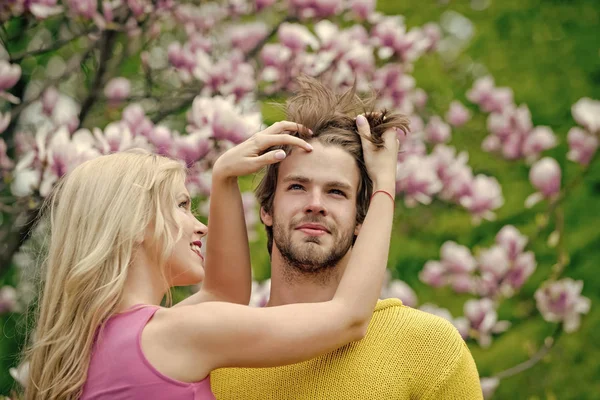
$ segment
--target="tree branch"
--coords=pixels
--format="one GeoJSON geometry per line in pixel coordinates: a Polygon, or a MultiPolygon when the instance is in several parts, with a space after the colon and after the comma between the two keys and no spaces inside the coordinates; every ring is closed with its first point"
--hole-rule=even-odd
{"type": "Polygon", "coordinates": [[[79,38],[87,35],[98,30],[94,27],[86,30],[67,39],[59,40],[55,42],[50,46],[48,47],[22,53],[17,55],[10,58],[10,63],[19,63],[25,58],[29,56],[36,56],[57,50],[66,45],[79,38]]]}
{"type": "Polygon", "coordinates": [[[78,128],[82,127],[85,119],[90,111],[92,106],[98,98],[98,95],[103,83],[103,79],[107,68],[107,64],[111,54],[117,34],[115,31],[104,31],[101,38],[100,53],[97,71],[88,96],[84,99],[79,116],[79,123],[78,128]]]}
{"type": "Polygon", "coordinates": [[[25,221],[19,228],[15,235],[7,235],[10,239],[7,240],[0,254],[0,278],[9,269],[11,261],[14,255],[31,235],[32,229],[40,215],[41,208],[37,206],[37,208],[27,211],[25,215],[25,221]]]}
{"type": "Polygon", "coordinates": [[[562,324],[559,324],[553,334],[545,339],[544,345],[528,360],[515,366],[494,375],[495,378],[502,379],[512,376],[525,371],[529,369],[535,365],[547,355],[551,350],[554,346],[563,331],[562,324]]]}

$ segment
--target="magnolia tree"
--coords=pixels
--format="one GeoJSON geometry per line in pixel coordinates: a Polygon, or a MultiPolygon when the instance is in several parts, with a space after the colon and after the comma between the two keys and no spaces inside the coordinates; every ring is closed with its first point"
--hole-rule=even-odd
{"type": "MultiPolygon", "coordinates": [[[[0,123],[1,225],[0,279],[13,264],[22,272],[29,261],[23,248],[27,246],[41,204],[59,178],[85,160],[138,146],[182,161],[190,170],[187,184],[192,194],[206,201],[210,195],[210,170],[215,159],[227,148],[241,142],[263,126],[260,104],[263,99],[284,99],[294,88],[295,78],[303,74],[317,77],[340,91],[356,84],[359,91],[377,90],[380,106],[411,115],[411,134],[400,137],[403,151],[398,155],[397,197],[409,207],[424,207],[436,200],[466,211],[476,225],[492,219],[505,200],[498,179],[472,170],[467,153],[450,146],[453,130],[469,121],[474,111],[486,114],[489,134],[481,144],[482,150],[530,166],[532,193],[523,206],[545,201],[548,213],[540,229],[555,221],[556,229],[547,242],[553,247],[562,241],[565,234],[560,209],[569,188],[562,184],[560,164],[542,153],[556,146],[558,139],[548,126],[534,126],[527,105],[515,105],[511,88],[497,87],[491,76],[474,76],[474,84],[467,93],[469,109],[455,99],[440,116],[426,108],[428,96],[411,75],[415,61],[444,49],[459,49],[466,36],[451,23],[444,29],[434,22],[408,29],[401,16],[385,16],[375,11],[375,0],[244,0],[206,1],[199,5],[168,0],[9,0],[0,6],[0,123]]],[[[452,316],[449,310],[425,303],[419,308],[450,320],[466,340],[474,340],[482,347],[491,346],[492,338],[511,328],[507,321],[498,321],[497,307],[506,299],[517,294],[536,268],[536,256],[528,247],[532,239],[508,224],[498,231],[494,245],[476,252],[451,240],[442,245],[439,260],[427,261],[419,275],[421,281],[435,288],[447,286],[456,292],[470,294],[462,316],[452,316]]],[[[491,396],[501,379],[530,368],[550,350],[560,332],[574,332],[591,304],[581,293],[583,282],[561,277],[569,258],[561,246],[555,266],[535,293],[538,310],[546,321],[557,325],[556,332],[529,361],[481,380],[486,396],[491,396]]],[[[579,125],[568,132],[569,160],[582,165],[582,175],[594,160],[600,132],[600,102],[585,97],[572,106],[572,115],[579,125]]],[[[31,278],[23,272],[16,286],[0,287],[0,313],[23,312],[31,298],[31,278]]],[[[410,307],[418,307],[417,295],[405,282],[389,279],[381,297],[399,297],[410,307]]],[[[254,196],[246,192],[244,202],[251,238],[255,237],[259,221],[254,196]]],[[[269,281],[254,284],[252,304],[259,306],[267,301],[269,281]]],[[[9,371],[21,383],[28,366],[22,365],[9,371]]]]}

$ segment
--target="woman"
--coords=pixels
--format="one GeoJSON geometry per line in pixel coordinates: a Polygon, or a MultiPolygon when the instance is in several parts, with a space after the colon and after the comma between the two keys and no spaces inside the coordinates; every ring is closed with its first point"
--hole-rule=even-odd
{"type": "Polygon", "coordinates": [[[275,146],[292,145],[304,151],[311,151],[311,146],[300,138],[284,133],[306,129],[292,122],[279,122],[223,154],[214,165],[210,214],[212,231],[207,244],[206,275],[204,271],[200,240],[208,230],[191,214],[189,196],[184,185],[185,171],[179,163],[154,155],[129,152],[103,156],[80,165],[62,181],[50,200],[50,238],[46,279],[33,346],[28,353],[30,373],[26,399],[213,399],[208,373],[220,367],[264,367],[300,362],[364,337],[380,290],[386,262],[369,262],[372,251],[387,254],[390,238],[398,143],[394,129],[384,132],[384,148],[373,146],[368,128],[362,133],[365,162],[376,191],[344,275],[333,299],[323,303],[297,304],[259,309],[235,303],[247,304],[250,292],[250,262],[240,194],[237,185],[237,177],[255,172],[265,165],[281,161],[286,155],[280,150],[265,151],[275,146]],[[159,307],[161,301],[173,286],[203,283],[202,290],[172,308],[159,307]]]}

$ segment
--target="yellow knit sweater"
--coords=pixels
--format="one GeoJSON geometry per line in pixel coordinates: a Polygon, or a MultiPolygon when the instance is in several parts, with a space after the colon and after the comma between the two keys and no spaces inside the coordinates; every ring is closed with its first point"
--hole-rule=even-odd
{"type": "Polygon", "coordinates": [[[398,299],[388,299],[378,302],[366,336],[362,340],[308,361],[283,367],[249,369],[233,368],[216,370],[211,373],[212,389],[218,400],[365,400],[369,399],[378,400],[454,399],[458,400],[483,399],[476,366],[466,345],[454,327],[447,321],[439,317],[405,306],[398,299]]]}

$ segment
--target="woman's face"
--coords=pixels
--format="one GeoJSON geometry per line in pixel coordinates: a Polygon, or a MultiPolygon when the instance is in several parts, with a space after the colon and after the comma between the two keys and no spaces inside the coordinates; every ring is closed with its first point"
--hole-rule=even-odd
{"type": "MultiPolygon", "coordinates": [[[[204,257],[201,252],[201,248],[202,244],[200,240],[206,235],[208,230],[207,226],[201,223],[191,212],[191,202],[189,194],[183,182],[176,187],[175,197],[176,201],[175,205],[176,209],[174,214],[178,226],[181,230],[181,236],[174,246],[172,254],[167,261],[166,270],[167,277],[171,286],[184,286],[198,284],[204,279],[204,257]]],[[[176,229],[173,235],[177,234],[176,229]]]]}

